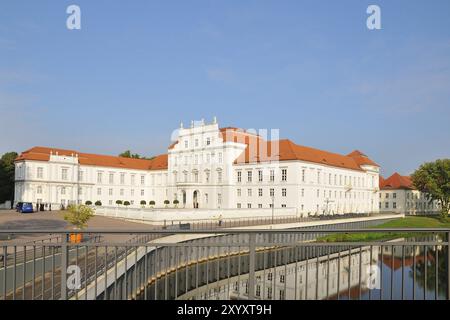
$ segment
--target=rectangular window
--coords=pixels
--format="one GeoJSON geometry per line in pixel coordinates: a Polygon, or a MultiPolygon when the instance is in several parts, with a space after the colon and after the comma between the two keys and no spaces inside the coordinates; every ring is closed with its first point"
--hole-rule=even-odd
{"type": "Polygon", "coordinates": [[[37,177],[38,179],[42,179],[43,177],[43,169],[42,167],[38,167],[37,170],[37,177]]]}
{"type": "Polygon", "coordinates": [[[120,184],[123,184],[121,185],[125,184],[125,173],[121,173],[120,176],[120,184]]]}
{"type": "Polygon", "coordinates": [[[282,181],[287,181],[287,169],[282,169],[282,181]]]}
{"type": "Polygon", "coordinates": [[[97,183],[100,183],[101,185],[102,181],[102,174],[103,173],[99,172],[97,174],[97,183]]]}
{"type": "Polygon", "coordinates": [[[262,204],[258,204],[258,208],[262,208],[264,206],[262,204]]]}
{"type": "Polygon", "coordinates": [[[141,189],[141,196],[145,196],[145,190],[143,189],[141,189]]]}
{"type": "Polygon", "coordinates": [[[242,180],[242,173],[243,172],[239,171],[237,173],[237,182],[239,182],[239,184],[242,180]]]}
{"type": "Polygon", "coordinates": [[[251,197],[252,195],[252,189],[248,189],[248,196],[251,197]]]}
{"type": "Polygon", "coordinates": [[[247,171],[247,176],[248,174],[247,180],[248,182],[252,182],[252,171],[247,171]]]}
{"type": "Polygon", "coordinates": [[[218,171],[218,183],[222,183],[222,172],[220,171],[218,171]]]}
{"type": "Polygon", "coordinates": [[[141,175],[141,185],[144,185],[145,183],[145,176],[143,175],[141,175]]]}
{"type": "Polygon", "coordinates": [[[304,169],[302,169],[302,182],[305,182],[305,176],[306,170],[304,169]]]}
{"type": "Polygon", "coordinates": [[[120,189],[120,196],[124,196],[124,189],[120,189]]]}
{"type": "Polygon", "coordinates": [[[389,207],[389,202],[385,202],[385,208],[388,209],[389,207]]]}
{"type": "Polygon", "coordinates": [[[270,190],[270,196],[273,197],[275,192],[274,193],[274,189],[272,187],[270,190]]]}
{"type": "Polygon", "coordinates": [[[247,208],[251,209],[250,208],[252,207],[251,203],[247,203],[247,208]]]}
{"type": "Polygon", "coordinates": [[[285,188],[283,188],[282,191],[282,196],[285,197],[286,197],[287,193],[287,189],[285,188]]]}
{"type": "Polygon", "coordinates": [[[62,168],[61,179],[64,180],[68,180],[68,169],[66,168],[62,168]]]}
{"type": "Polygon", "coordinates": [[[396,209],[396,202],[393,202],[393,208],[396,209]]]}
{"type": "Polygon", "coordinates": [[[304,189],[301,189],[301,197],[304,197],[304,189]]]}
{"type": "Polygon", "coordinates": [[[260,170],[258,172],[258,180],[259,182],[263,182],[263,172],[264,171],[260,170]]]}
{"type": "Polygon", "coordinates": [[[109,190],[109,196],[113,196],[113,190],[111,187],[109,190]]]}
{"type": "Polygon", "coordinates": [[[240,209],[241,207],[241,203],[237,203],[237,208],[240,209]]]}
{"type": "Polygon", "coordinates": [[[274,182],[275,180],[275,171],[274,170],[270,170],[270,182],[274,182]]]}
{"type": "Polygon", "coordinates": [[[133,198],[134,194],[134,189],[131,189],[131,195],[133,198]]]}
{"type": "Polygon", "coordinates": [[[83,171],[79,171],[78,174],[78,181],[81,181],[79,182],[83,181],[83,175],[84,177],[83,171]]]}
{"type": "Polygon", "coordinates": [[[240,197],[241,197],[241,189],[237,189],[237,196],[240,197]]]}
{"type": "Polygon", "coordinates": [[[395,200],[396,197],[396,193],[393,193],[393,197],[395,200]]]}
{"type": "Polygon", "coordinates": [[[223,161],[223,155],[220,151],[219,153],[219,163],[222,163],[223,161]]]}
{"type": "Polygon", "coordinates": [[[101,196],[101,188],[97,188],[97,195],[100,196],[101,196]]]}
{"type": "Polygon", "coordinates": [[[218,194],[217,195],[217,201],[218,205],[221,205],[222,203],[222,194],[220,193],[218,194]]]}
{"type": "Polygon", "coordinates": [[[135,175],[133,175],[135,174],[131,175],[131,185],[134,185],[135,183],[135,175]]]}
{"type": "Polygon", "coordinates": [[[109,184],[114,184],[114,173],[110,173],[109,176],[109,184]]]}
{"type": "Polygon", "coordinates": [[[258,196],[261,197],[263,196],[263,190],[264,189],[260,188],[258,190],[258,196]]]}

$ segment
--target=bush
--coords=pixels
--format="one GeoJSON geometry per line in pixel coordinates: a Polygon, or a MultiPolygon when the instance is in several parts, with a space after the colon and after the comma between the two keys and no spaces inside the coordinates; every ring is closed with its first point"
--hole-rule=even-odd
{"type": "Polygon", "coordinates": [[[179,203],[179,202],[176,198],[173,202],[173,204],[178,205],[179,203]]]}
{"type": "Polygon", "coordinates": [[[93,217],[94,213],[94,211],[91,207],[83,205],[71,205],[68,207],[68,211],[64,216],[64,220],[68,221],[70,223],[74,226],[79,229],[81,229],[87,226],[87,223],[89,219],[93,217]]]}
{"type": "Polygon", "coordinates": [[[117,200],[116,203],[118,205],[122,205],[123,201],[122,203],[122,200],[117,200]]]}
{"type": "Polygon", "coordinates": [[[128,201],[124,201],[124,203],[122,203],[126,206],[129,206],[130,204],[130,202],[128,201]]]}
{"type": "Polygon", "coordinates": [[[146,201],[145,200],[141,200],[140,203],[143,207],[144,206],[146,205],[146,201]]]}
{"type": "Polygon", "coordinates": [[[92,205],[92,201],[89,201],[89,200],[85,202],[85,205],[89,206],[92,205]]]}
{"type": "Polygon", "coordinates": [[[155,201],[151,200],[153,201],[149,201],[149,205],[153,205],[151,206],[155,205],[155,201]]]}
{"type": "Polygon", "coordinates": [[[95,206],[102,206],[102,202],[100,201],[96,201],[95,204],[95,206]]]}

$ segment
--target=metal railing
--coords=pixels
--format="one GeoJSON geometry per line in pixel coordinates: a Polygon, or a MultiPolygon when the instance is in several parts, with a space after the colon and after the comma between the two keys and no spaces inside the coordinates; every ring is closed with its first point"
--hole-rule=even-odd
{"type": "Polygon", "coordinates": [[[450,299],[450,272],[449,243],[450,229],[400,228],[394,229],[338,228],[326,225],[308,228],[279,230],[242,229],[238,230],[136,230],[130,231],[116,230],[60,231],[48,230],[36,231],[16,230],[0,231],[0,234],[24,235],[35,234],[58,236],[60,241],[32,243],[16,240],[0,242],[0,299],[136,299],[149,300],[172,299],[294,299],[298,300],[337,299],[450,299]],[[371,241],[351,241],[327,242],[321,237],[336,234],[351,234],[367,233],[372,238],[381,233],[390,237],[371,241]],[[70,234],[79,234],[93,237],[79,244],[71,242],[70,234]]]}

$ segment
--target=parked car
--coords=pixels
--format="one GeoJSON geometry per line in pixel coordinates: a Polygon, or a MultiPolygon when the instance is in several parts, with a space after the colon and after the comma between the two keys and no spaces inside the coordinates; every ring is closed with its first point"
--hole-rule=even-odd
{"type": "Polygon", "coordinates": [[[23,203],[21,207],[20,208],[19,212],[22,213],[32,213],[34,212],[32,203],[23,203]]]}
{"type": "Polygon", "coordinates": [[[16,205],[15,210],[16,208],[16,212],[19,212],[21,207],[22,207],[23,203],[24,202],[18,202],[16,205]]]}

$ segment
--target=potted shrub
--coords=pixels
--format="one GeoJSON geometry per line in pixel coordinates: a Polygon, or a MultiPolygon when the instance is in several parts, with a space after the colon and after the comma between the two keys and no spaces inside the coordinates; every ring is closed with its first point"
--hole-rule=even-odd
{"type": "Polygon", "coordinates": [[[85,202],[85,205],[90,206],[92,205],[92,201],[89,201],[89,200],[85,202]]]}
{"type": "Polygon", "coordinates": [[[141,199],[140,204],[142,207],[143,209],[145,207],[146,203],[146,201],[144,200],[142,200],[141,199]]]}
{"type": "Polygon", "coordinates": [[[165,207],[167,208],[170,203],[170,201],[168,200],[164,200],[165,207]]]}
{"type": "Polygon", "coordinates": [[[176,198],[173,202],[173,203],[176,209],[178,206],[179,202],[176,198]]]}
{"type": "Polygon", "coordinates": [[[122,205],[123,201],[122,203],[122,200],[117,200],[116,203],[118,205],[122,205]]]}
{"type": "Polygon", "coordinates": [[[150,202],[149,200],[149,205],[153,208],[155,205],[155,201],[151,200],[150,202]]]}
{"type": "Polygon", "coordinates": [[[130,202],[128,201],[124,201],[123,205],[124,203],[124,207],[125,205],[126,207],[130,205],[130,202]]]}
{"type": "Polygon", "coordinates": [[[98,201],[95,202],[95,206],[102,206],[102,202],[98,200],[98,201]]]}
{"type": "MultiPolygon", "coordinates": [[[[86,227],[88,222],[90,218],[92,218],[94,214],[94,210],[90,207],[85,205],[71,205],[67,208],[68,212],[64,216],[64,220],[72,224],[74,230],[80,230],[86,227]]],[[[70,243],[80,243],[82,240],[82,233],[74,233],[69,235],[70,243]]]]}

